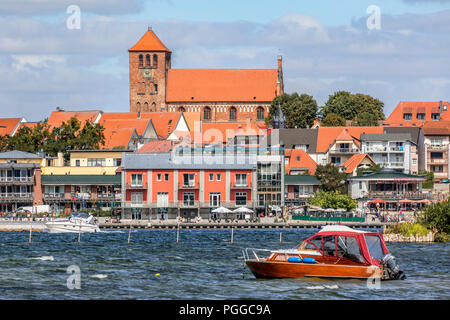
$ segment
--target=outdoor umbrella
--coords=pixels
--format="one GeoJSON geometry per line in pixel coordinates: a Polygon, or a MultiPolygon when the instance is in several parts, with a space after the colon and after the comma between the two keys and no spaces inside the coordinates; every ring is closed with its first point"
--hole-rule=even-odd
{"type": "Polygon", "coordinates": [[[253,213],[253,210],[250,209],[245,207],[240,207],[232,211],[235,213],[253,213]]]}
{"type": "Polygon", "coordinates": [[[218,208],[211,211],[214,213],[218,213],[222,215],[223,217],[223,214],[226,214],[234,212],[224,207],[218,207],[218,208]]]}

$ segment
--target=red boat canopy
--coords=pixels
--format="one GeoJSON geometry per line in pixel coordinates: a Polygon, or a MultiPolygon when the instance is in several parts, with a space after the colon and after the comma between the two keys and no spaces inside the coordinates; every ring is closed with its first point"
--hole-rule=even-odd
{"type": "Polygon", "coordinates": [[[341,239],[338,237],[345,237],[354,238],[359,246],[359,250],[365,261],[365,264],[375,265],[380,266],[380,261],[384,255],[389,252],[385,244],[382,234],[374,232],[366,232],[352,229],[346,226],[335,225],[331,226],[326,226],[316,234],[305,240],[305,242],[308,242],[314,245],[322,254],[326,255],[324,241],[324,237],[334,237],[335,250],[337,256],[338,244],[341,239]]]}

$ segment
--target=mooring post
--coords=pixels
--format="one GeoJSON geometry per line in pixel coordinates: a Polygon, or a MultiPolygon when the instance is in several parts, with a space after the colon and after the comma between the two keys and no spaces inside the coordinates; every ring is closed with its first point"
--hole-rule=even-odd
{"type": "Polygon", "coordinates": [[[128,239],[128,244],[130,244],[131,230],[132,226],[130,222],[129,232],[128,239]]]}
{"type": "Polygon", "coordinates": [[[29,244],[31,244],[32,240],[32,221],[30,221],[30,225],[29,240],[29,244]]]}
{"type": "Polygon", "coordinates": [[[280,232],[280,243],[282,243],[282,232],[280,232]]]}
{"type": "Polygon", "coordinates": [[[80,244],[81,232],[81,219],[80,222],[79,229],[78,240],[78,244],[80,244]]]}
{"type": "Polygon", "coordinates": [[[179,241],[179,237],[180,225],[178,222],[177,234],[177,238],[176,243],[180,242],[179,241]]]}
{"type": "Polygon", "coordinates": [[[233,239],[234,231],[234,227],[231,227],[232,230],[231,235],[231,244],[233,244],[233,239]]]}

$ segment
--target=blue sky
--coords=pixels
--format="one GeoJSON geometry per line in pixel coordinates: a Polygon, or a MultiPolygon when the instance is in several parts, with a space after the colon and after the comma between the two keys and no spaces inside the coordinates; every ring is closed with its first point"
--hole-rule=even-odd
{"type": "Polygon", "coordinates": [[[23,116],[30,121],[44,120],[57,106],[70,110],[100,109],[106,111],[129,111],[128,70],[128,50],[145,32],[150,24],[161,39],[173,52],[173,68],[275,68],[277,55],[283,55],[285,91],[311,94],[321,106],[333,92],[341,90],[370,94],[384,102],[387,116],[400,101],[428,101],[449,100],[450,86],[450,0],[339,0],[304,1],[272,0],[223,1],[191,0],[39,0],[1,0],[0,5],[0,102],[1,117],[14,117],[23,116]],[[66,8],[74,3],[81,8],[81,29],[69,30],[66,25],[67,17],[66,8]],[[366,9],[371,5],[379,6],[381,13],[381,30],[368,30],[366,9]]]}

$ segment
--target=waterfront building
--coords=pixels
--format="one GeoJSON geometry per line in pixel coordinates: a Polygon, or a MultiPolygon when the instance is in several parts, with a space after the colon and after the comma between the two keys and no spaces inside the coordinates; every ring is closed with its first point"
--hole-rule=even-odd
{"type": "Polygon", "coordinates": [[[434,173],[435,182],[448,181],[450,178],[449,164],[450,130],[450,121],[441,121],[439,122],[428,122],[423,126],[423,130],[425,137],[425,152],[426,156],[425,161],[425,169],[434,173]]]}
{"type": "Polygon", "coordinates": [[[422,189],[422,183],[427,180],[425,176],[408,174],[392,169],[385,168],[378,172],[367,171],[357,176],[347,178],[348,190],[349,195],[358,202],[358,207],[362,209],[368,203],[373,200],[380,199],[385,203],[385,210],[398,210],[398,205],[400,200],[404,200],[417,201],[425,199],[431,199],[432,195],[430,192],[424,192],[422,189]]]}
{"type": "Polygon", "coordinates": [[[0,152],[0,212],[11,212],[22,206],[42,205],[43,203],[41,188],[41,168],[46,165],[46,158],[42,155],[35,154],[19,151],[0,152]]]}
{"type": "Polygon", "coordinates": [[[342,168],[344,172],[350,176],[356,176],[357,174],[358,169],[366,169],[370,168],[371,165],[375,165],[377,163],[367,154],[355,154],[357,155],[353,155],[350,159],[345,162],[342,168]]]}
{"type": "Polygon", "coordinates": [[[128,50],[129,56],[130,112],[171,112],[196,113],[201,121],[219,122],[230,121],[244,121],[250,118],[255,121],[263,122],[269,111],[270,104],[275,97],[283,94],[284,88],[281,56],[278,57],[278,67],[274,69],[172,69],[172,53],[157,36],[150,27],[148,30],[135,45],[128,50]]]}
{"type": "Polygon", "coordinates": [[[122,155],[133,151],[118,149],[114,150],[71,150],[69,163],[65,164],[60,153],[61,160],[59,165],[43,167],[42,183],[44,203],[50,205],[53,212],[62,212],[69,213],[75,210],[105,210],[120,209],[121,201],[121,177],[122,155]]]}
{"type": "Polygon", "coordinates": [[[284,180],[285,188],[285,201],[287,209],[292,206],[299,206],[307,204],[310,197],[311,197],[317,192],[318,192],[322,183],[314,176],[306,174],[300,174],[296,175],[286,175],[284,180]]]}

